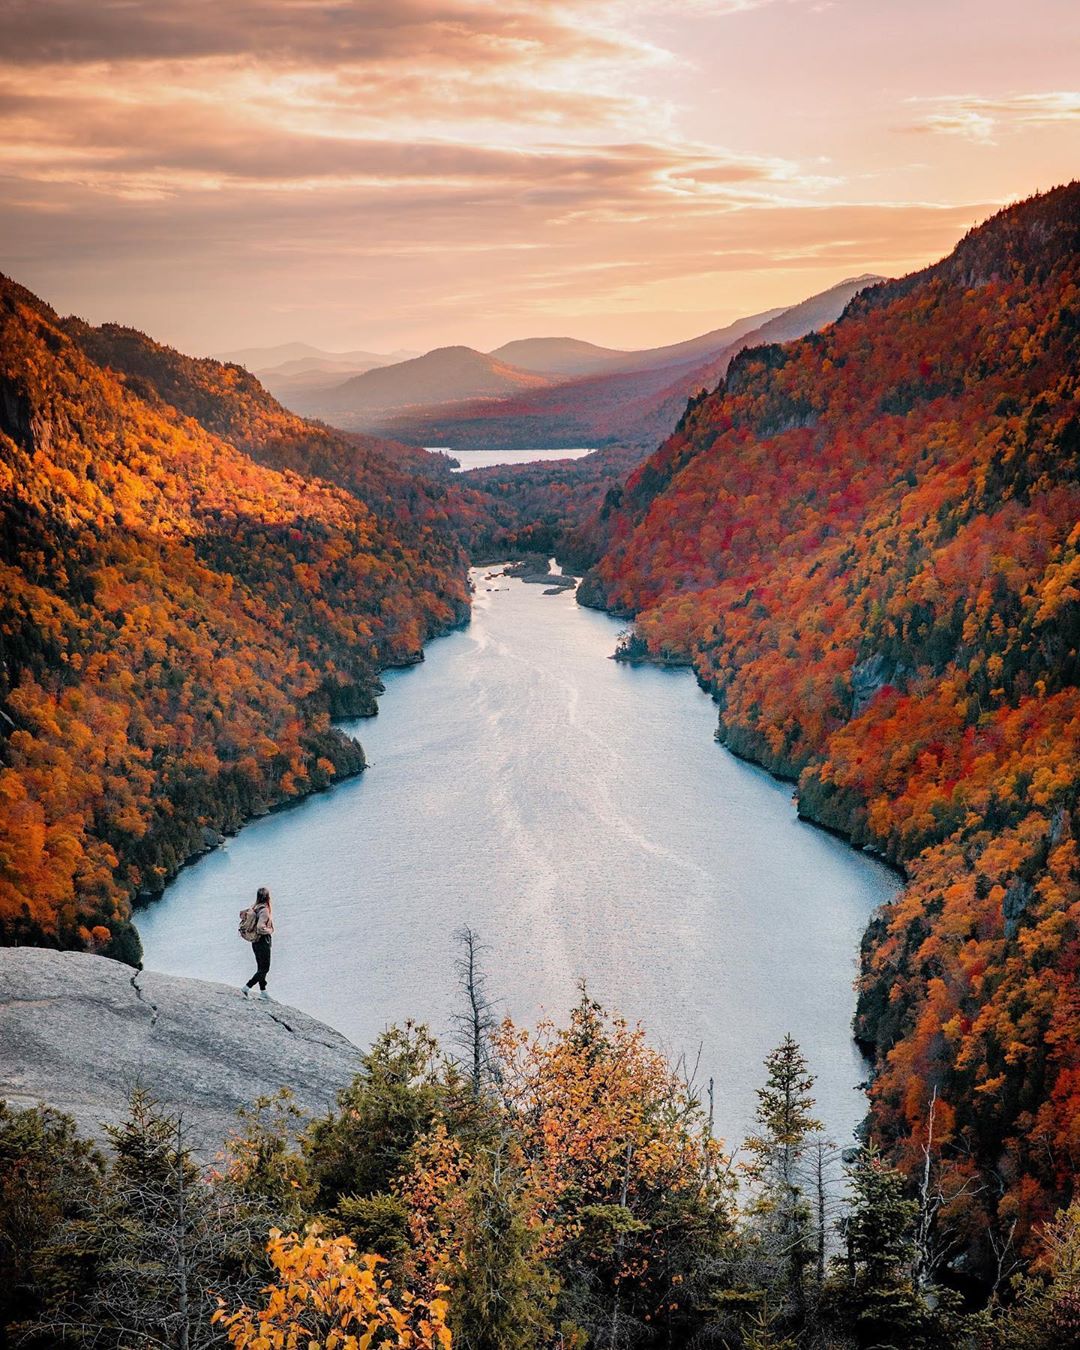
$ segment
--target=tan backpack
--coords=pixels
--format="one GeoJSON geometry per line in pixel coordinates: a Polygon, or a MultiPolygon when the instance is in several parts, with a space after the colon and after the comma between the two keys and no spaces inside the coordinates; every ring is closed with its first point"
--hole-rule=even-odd
{"type": "Polygon", "coordinates": [[[258,936],[258,916],[256,906],[251,906],[240,911],[238,932],[241,938],[248,942],[254,942],[258,936]]]}

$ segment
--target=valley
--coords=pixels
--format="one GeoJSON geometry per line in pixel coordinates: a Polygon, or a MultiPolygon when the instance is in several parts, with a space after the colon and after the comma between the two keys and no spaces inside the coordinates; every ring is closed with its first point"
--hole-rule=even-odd
{"type": "Polygon", "coordinates": [[[4,495],[0,940],[142,959],[188,975],[217,966],[216,937],[269,858],[303,908],[285,914],[306,937],[279,966],[299,1001],[314,962],[335,972],[312,997],[325,1018],[364,1039],[418,1000],[395,951],[425,921],[434,939],[416,948],[429,1018],[446,1017],[445,931],[464,920],[490,931],[526,1018],[561,1000],[577,974],[684,1052],[698,1043],[731,1082],[725,1129],[745,1130],[761,1048],[789,1029],[812,1055],[830,1129],[848,1135],[862,1114],[857,1043],[872,1056],[867,1132],[913,1186],[930,1168],[951,1266],[986,1277],[1006,1241],[1018,1264],[1037,1258],[1045,1227],[1072,1198],[1080,1057],[1078,800],[1080,191],[1075,184],[1012,206],[968,234],[942,262],[892,282],[862,277],[672,359],[529,338],[497,356],[454,347],[355,373],[380,416],[363,430],[306,419],[239,365],[187,357],[133,329],[63,317],[11,280],[0,287],[0,466],[4,495]],[[576,599],[512,581],[469,593],[469,562],[536,555],[583,576],[576,599]],[[796,787],[799,816],[851,841],[863,856],[792,818],[783,790],[709,744],[712,728],[724,746],[796,787]],[[414,362],[447,375],[443,404],[415,405],[414,362]],[[544,458],[509,464],[493,457],[540,444],[544,458]]]}

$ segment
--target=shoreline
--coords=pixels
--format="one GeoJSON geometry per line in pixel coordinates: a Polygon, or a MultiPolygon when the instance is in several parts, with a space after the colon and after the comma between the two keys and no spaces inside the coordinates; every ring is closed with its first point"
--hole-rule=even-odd
{"type": "MultiPolygon", "coordinates": [[[[713,735],[713,740],[735,759],[766,774],[774,781],[795,787],[791,795],[797,819],[841,841],[851,851],[873,859],[898,877],[904,888],[910,879],[905,868],[871,847],[856,844],[850,832],[817,819],[803,810],[797,787],[798,776],[772,767],[752,754],[745,753],[729,743],[718,726],[713,735]]],[[[714,688],[700,676],[692,661],[672,662],[649,656],[621,656],[617,648],[608,658],[628,665],[677,671],[684,670],[692,674],[700,688],[709,694],[719,718],[719,702],[714,688]]],[[[861,1128],[869,1128],[870,1110],[869,1089],[873,1082],[877,1067],[877,1043],[857,1034],[858,1005],[855,1006],[850,1027],[850,1039],[867,1066],[868,1076],[863,1093],[868,1104],[861,1128]]],[[[634,622],[636,616],[614,610],[596,601],[597,597],[587,589],[585,600],[577,599],[582,606],[605,613],[614,619],[634,622]]],[[[882,902],[870,916],[862,932],[856,954],[861,970],[863,950],[878,914],[884,907],[896,903],[892,900],[882,902]]]]}
{"type": "MultiPolygon", "coordinates": [[[[203,825],[204,835],[214,835],[215,839],[187,855],[167,876],[161,889],[153,892],[138,891],[130,900],[131,912],[127,921],[139,939],[140,959],[137,969],[142,970],[142,943],[136,916],[162,902],[173,884],[184,872],[223,847],[230,838],[235,838],[249,825],[271,816],[286,812],[318,796],[330,793],[338,786],[361,777],[370,766],[361,741],[342,730],[342,723],[370,719],[379,715],[378,699],[386,692],[380,676],[387,671],[410,669],[425,662],[425,648],[430,643],[468,627],[472,618],[471,601],[462,616],[429,634],[418,651],[406,657],[390,660],[377,668],[375,686],[354,686],[372,695],[371,711],[352,713],[332,720],[331,726],[359,750],[361,761],[356,767],[339,770],[328,783],[306,787],[295,795],[268,804],[266,808],[247,815],[234,827],[226,829],[203,825]]],[[[470,595],[473,590],[468,576],[470,595]]]]}

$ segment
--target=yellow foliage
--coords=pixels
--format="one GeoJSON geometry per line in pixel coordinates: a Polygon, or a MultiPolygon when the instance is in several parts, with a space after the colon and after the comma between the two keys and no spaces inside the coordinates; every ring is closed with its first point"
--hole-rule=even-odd
{"type": "Polygon", "coordinates": [[[374,1350],[378,1347],[397,1347],[403,1350],[450,1350],[452,1336],[445,1322],[446,1304],[439,1298],[423,1301],[402,1290],[395,1298],[392,1282],[381,1272],[382,1258],[372,1254],[358,1255],[354,1244],[345,1237],[323,1238],[314,1227],[301,1236],[272,1230],[267,1250],[278,1280],[264,1289],[266,1305],[260,1310],[243,1307],[231,1313],[221,1304],[213,1319],[222,1325],[230,1344],[238,1350],[374,1350]]]}

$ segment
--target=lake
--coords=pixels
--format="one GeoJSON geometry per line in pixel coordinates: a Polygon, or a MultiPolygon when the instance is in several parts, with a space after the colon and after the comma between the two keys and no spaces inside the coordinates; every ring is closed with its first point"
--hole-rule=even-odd
{"type": "Polygon", "coordinates": [[[462,450],[445,447],[424,447],[429,450],[438,451],[452,456],[458,460],[460,467],[453,472],[461,472],[498,465],[508,465],[576,459],[593,453],[593,448],[547,449],[462,450]]]}
{"type": "Polygon", "coordinates": [[[240,984],[253,968],[250,949],[236,934],[237,913],[264,883],[273,891],[277,931],[270,981],[272,997],[313,1013],[364,1046],[386,1025],[412,1016],[445,1033],[455,1001],[452,932],[467,922],[487,941],[491,990],[515,1019],[531,1025],[544,1013],[563,1018],[583,976],[593,997],[644,1025],[654,1045],[700,1062],[698,1081],[715,1077],[717,1130],[732,1140],[749,1129],[764,1054],[789,1032],[799,1039],[817,1077],[818,1113],[843,1144],[865,1109],[857,1086],[867,1069],[850,1037],[859,938],[874,907],[894,896],[900,883],[888,868],[796,818],[789,787],[735,758],[713,740],[717,710],[688,672],[622,665],[609,659],[621,624],[576,604],[572,592],[544,596],[541,587],[478,572],[472,624],[429,645],[423,665],[386,675],[380,716],[346,726],[363,741],[372,767],[361,777],[248,826],[224,847],[184,871],[155,906],[136,915],[148,968],[240,984]]]}

